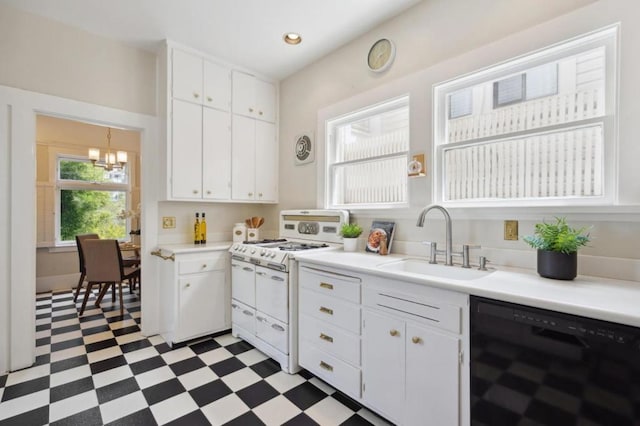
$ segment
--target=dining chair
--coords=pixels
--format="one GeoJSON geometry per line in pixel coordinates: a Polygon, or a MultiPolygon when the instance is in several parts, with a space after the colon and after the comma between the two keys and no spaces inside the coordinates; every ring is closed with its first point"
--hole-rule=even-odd
{"type": "MultiPolygon", "coordinates": [[[[110,286],[115,290],[115,286],[118,285],[120,308],[120,315],[122,316],[124,312],[123,296],[122,291],[122,281],[129,280],[130,285],[132,280],[140,278],[140,268],[130,267],[124,267],[121,251],[117,240],[109,239],[88,239],[83,242],[83,251],[85,258],[87,288],[79,315],[83,315],[93,285],[102,283],[106,284],[102,288],[94,305],[99,307],[102,300],[110,286]]],[[[115,293],[112,300],[115,302],[115,293]]]]}
{"type": "Polygon", "coordinates": [[[100,239],[99,234],[81,234],[75,236],[76,243],[79,259],[79,266],[80,276],[75,292],[74,298],[74,302],[76,302],[85,279],[86,275],[85,262],[85,258],[83,252],[83,241],[90,239],[100,239]]]}

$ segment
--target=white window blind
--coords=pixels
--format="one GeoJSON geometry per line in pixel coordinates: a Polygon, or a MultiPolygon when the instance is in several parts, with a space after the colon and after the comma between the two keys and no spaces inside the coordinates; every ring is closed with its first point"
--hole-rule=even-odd
{"type": "Polygon", "coordinates": [[[327,155],[327,206],[336,208],[381,207],[407,203],[407,158],[409,147],[409,112],[408,97],[403,97],[368,108],[327,122],[328,133],[329,137],[327,155]]]}
{"type": "Polygon", "coordinates": [[[604,199],[612,194],[607,192],[607,170],[616,168],[613,159],[615,139],[615,60],[617,28],[609,28],[514,60],[459,79],[435,87],[435,147],[438,164],[435,193],[439,202],[489,203],[493,201],[539,201],[563,199],[573,200],[604,199]],[[453,95],[465,90],[474,94],[472,114],[455,118],[451,113],[453,95]]]}

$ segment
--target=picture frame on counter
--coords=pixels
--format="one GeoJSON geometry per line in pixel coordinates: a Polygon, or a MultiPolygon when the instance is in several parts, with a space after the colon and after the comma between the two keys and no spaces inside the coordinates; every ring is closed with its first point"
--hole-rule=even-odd
{"type": "Polygon", "coordinates": [[[391,251],[395,227],[395,222],[382,220],[373,220],[371,227],[366,243],[365,252],[380,253],[381,241],[386,238],[387,253],[391,251]]]}

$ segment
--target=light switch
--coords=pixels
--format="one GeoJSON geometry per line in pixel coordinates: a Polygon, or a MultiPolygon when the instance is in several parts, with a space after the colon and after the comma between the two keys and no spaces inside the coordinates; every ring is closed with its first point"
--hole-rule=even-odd
{"type": "Polygon", "coordinates": [[[175,228],[175,217],[163,217],[162,219],[162,223],[163,229],[166,229],[175,228]]]}
{"type": "Polygon", "coordinates": [[[504,240],[518,240],[518,221],[516,220],[505,220],[504,223],[504,240]]]}

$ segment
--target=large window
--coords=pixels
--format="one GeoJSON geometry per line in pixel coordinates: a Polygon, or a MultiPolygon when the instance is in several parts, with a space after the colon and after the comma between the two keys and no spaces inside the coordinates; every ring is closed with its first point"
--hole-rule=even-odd
{"type": "Polygon", "coordinates": [[[327,121],[327,142],[326,205],[330,208],[367,208],[394,207],[406,204],[408,200],[407,181],[407,159],[409,148],[409,97],[402,97],[327,121]]]}
{"type": "Polygon", "coordinates": [[[605,204],[613,201],[615,186],[616,47],[617,26],[583,36],[436,86],[434,90],[434,143],[437,172],[434,177],[436,200],[450,205],[504,205],[605,204]]]}
{"type": "Polygon", "coordinates": [[[58,209],[56,229],[56,241],[63,244],[75,242],[75,234],[96,233],[102,238],[124,239],[127,235],[127,225],[121,211],[127,210],[129,189],[127,169],[108,171],[99,167],[95,167],[88,161],[84,159],[65,157],[60,156],[57,162],[57,205],[58,209]]]}

